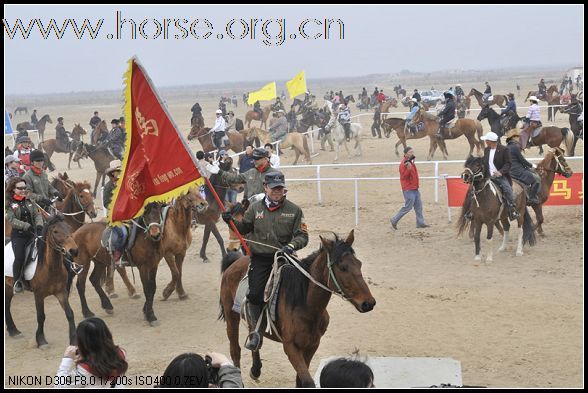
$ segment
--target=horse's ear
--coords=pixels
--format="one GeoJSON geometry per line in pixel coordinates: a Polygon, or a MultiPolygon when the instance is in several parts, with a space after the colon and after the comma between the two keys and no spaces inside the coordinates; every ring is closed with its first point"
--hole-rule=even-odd
{"type": "Polygon", "coordinates": [[[352,229],[349,234],[345,242],[351,246],[353,244],[354,240],[354,229],[352,229]]]}
{"type": "Polygon", "coordinates": [[[62,178],[64,180],[69,180],[69,178],[67,172],[64,172],[62,178]]]}
{"type": "Polygon", "coordinates": [[[319,235],[319,237],[321,241],[322,244],[328,252],[331,252],[332,250],[333,245],[333,241],[326,239],[319,235]]]}

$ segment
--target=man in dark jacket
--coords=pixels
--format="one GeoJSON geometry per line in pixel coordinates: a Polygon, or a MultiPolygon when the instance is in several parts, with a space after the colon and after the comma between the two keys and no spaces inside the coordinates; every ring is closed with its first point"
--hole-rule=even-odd
{"type": "Polygon", "coordinates": [[[34,109],[32,114],[31,115],[31,125],[35,128],[37,128],[38,119],[37,116],[37,111],[38,110],[34,109]]]}
{"type": "Polygon", "coordinates": [[[113,155],[118,159],[122,161],[122,159],[124,152],[125,135],[124,131],[120,128],[119,123],[120,125],[120,120],[114,118],[111,122],[112,127],[113,127],[109,134],[108,139],[108,145],[112,151],[113,155]]]}
{"type": "Polygon", "coordinates": [[[438,138],[443,139],[443,130],[447,123],[454,119],[455,117],[456,106],[454,98],[452,92],[445,92],[444,96],[446,100],[445,106],[439,114],[439,129],[437,133],[438,138]]]}
{"type": "Polygon", "coordinates": [[[538,194],[541,184],[541,177],[531,169],[536,168],[536,166],[525,159],[522,154],[519,140],[520,130],[516,128],[509,130],[506,134],[507,147],[511,158],[511,162],[510,175],[515,179],[530,187],[528,203],[530,205],[539,203],[538,194]]]}
{"type": "Polygon", "coordinates": [[[417,102],[420,102],[421,100],[421,96],[419,92],[418,93],[418,89],[414,89],[414,93],[411,98],[413,98],[417,100],[417,102]]]}
{"type": "Polygon", "coordinates": [[[57,122],[58,122],[56,126],[56,140],[58,149],[62,151],[69,151],[69,136],[67,131],[65,130],[63,121],[63,117],[58,117],[57,122]]]}
{"type": "Polygon", "coordinates": [[[101,121],[102,121],[100,117],[99,118],[99,113],[100,112],[96,111],[94,112],[94,116],[90,119],[89,124],[91,127],[92,132],[101,121]]]}
{"type": "Polygon", "coordinates": [[[371,127],[372,134],[375,138],[377,132],[378,138],[382,138],[381,133],[381,112],[380,107],[376,107],[375,110],[373,119],[373,123],[371,127]]]}
{"type": "Polygon", "coordinates": [[[191,110],[192,114],[191,121],[191,126],[193,127],[197,126],[201,128],[204,127],[204,120],[202,114],[202,109],[199,103],[197,102],[192,106],[191,110]]]}
{"type": "Polygon", "coordinates": [[[41,150],[35,150],[31,152],[30,157],[31,167],[23,176],[23,180],[27,183],[27,188],[30,192],[28,198],[40,205],[43,209],[47,210],[52,203],[50,197],[56,197],[61,198],[60,193],[49,182],[47,174],[43,168],[45,159],[45,156],[41,150]]]}
{"type": "Polygon", "coordinates": [[[488,99],[492,94],[491,87],[487,81],[486,80],[485,85],[486,87],[484,92],[482,98],[483,101],[487,101],[488,99]]]}
{"type": "MultiPolygon", "coordinates": [[[[247,296],[251,318],[251,331],[245,348],[252,350],[257,350],[261,344],[261,336],[257,330],[256,325],[262,313],[264,304],[264,291],[273,266],[275,249],[281,250],[285,254],[290,255],[303,248],[308,244],[308,232],[303,213],[301,208],[286,199],[285,178],[281,172],[273,170],[265,174],[263,184],[265,195],[263,199],[252,203],[245,213],[241,221],[235,221],[236,228],[244,235],[250,233],[250,239],[256,242],[251,244],[251,260],[248,273],[249,289],[247,296]]],[[[232,220],[231,212],[224,212],[222,216],[223,220],[228,223],[232,220]]]]}
{"type": "Polygon", "coordinates": [[[500,186],[507,204],[510,221],[517,219],[520,216],[516,210],[515,197],[512,188],[512,180],[510,175],[511,163],[511,159],[509,149],[498,143],[498,135],[492,132],[489,132],[479,139],[486,141],[486,147],[484,151],[484,163],[485,177],[490,179],[500,186]]]}

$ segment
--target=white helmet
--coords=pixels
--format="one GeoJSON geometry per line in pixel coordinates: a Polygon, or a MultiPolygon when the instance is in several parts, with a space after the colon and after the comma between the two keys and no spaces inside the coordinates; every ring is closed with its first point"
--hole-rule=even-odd
{"type": "Polygon", "coordinates": [[[538,100],[536,96],[531,96],[527,99],[530,101],[533,101],[538,102],[538,100]]]}
{"type": "Polygon", "coordinates": [[[215,113],[218,114],[222,114],[222,111],[219,109],[217,109],[215,113]]]}

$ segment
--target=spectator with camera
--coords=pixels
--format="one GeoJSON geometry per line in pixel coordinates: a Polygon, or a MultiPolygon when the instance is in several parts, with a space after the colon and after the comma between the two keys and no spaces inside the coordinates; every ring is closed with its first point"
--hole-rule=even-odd
{"type": "Polygon", "coordinates": [[[430,226],[425,223],[422,210],[422,202],[419,187],[419,178],[417,168],[414,162],[415,160],[414,150],[408,145],[404,150],[404,156],[400,166],[400,179],[402,190],[405,200],[405,204],[395,216],[390,219],[390,221],[392,226],[396,231],[399,220],[414,208],[416,214],[417,228],[425,228],[430,226]]]}
{"type": "Polygon", "coordinates": [[[76,330],[76,346],[67,346],[55,380],[55,387],[125,387],[124,376],[128,368],[124,350],[118,346],[114,344],[112,334],[103,320],[96,317],[91,317],[80,322],[76,330]]]}
{"type": "Polygon", "coordinates": [[[223,354],[215,352],[205,354],[205,358],[195,353],[185,353],[174,358],[168,366],[155,387],[161,388],[243,388],[243,384],[240,369],[234,366],[232,362],[223,354]]]}

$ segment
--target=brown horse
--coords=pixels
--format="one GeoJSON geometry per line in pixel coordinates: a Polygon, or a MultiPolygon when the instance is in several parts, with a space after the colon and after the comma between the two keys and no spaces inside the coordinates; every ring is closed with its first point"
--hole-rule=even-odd
{"type": "Polygon", "coordinates": [[[536,229],[541,236],[544,236],[542,225],[544,218],[542,210],[542,205],[545,203],[549,196],[549,192],[554,180],[555,174],[557,173],[567,178],[572,177],[573,171],[565,160],[564,153],[560,148],[555,148],[553,149],[549,149],[543,160],[537,164],[537,172],[541,178],[541,187],[538,196],[540,203],[531,205],[535,213],[537,220],[536,229]]]}
{"type": "Polygon", "coordinates": [[[380,111],[382,114],[382,119],[386,119],[387,117],[387,113],[390,109],[392,107],[397,108],[398,100],[395,98],[392,99],[381,103],[380,106],[380,111]]]}
{"type": "Polygon", "coordinates": [[[503,108],[508,101],[507,97],[504,95],[493,95],[493,99],[491,101],[485,102],[482,99],[483,95],[484,94],[474,88],[472,88],[470,92],[466,97],[468,98],[472,96],[473,95],[476,99],[480,107],[482,107],[485,105],[497,105],[502,108],[503,108]]]}
{"type": "MultiPolygon", "coordinates": [[[[312,160],[307,140],[305,135],[298,132],[289,132],[278,144],[279,149],[283,150],[289,148],[295,151],[296,156],[292,165],[296,165],[300,156],[303,155],[307,164],[312,164],[312,160]]],[[[258,137],[262,145],[273,142],[269,132],[256,127],[247,130],[249,140],[252,140],[258,137]]]]}
{"type": "MultiPolygon", "coordinates": [[[[212,134],[209,127],[205,127],[193,126],[187,139],[190,140],[197,138],[201,145],[204,152],[209,152],[217,150],[213,143],[212,134]]],[[[248,142],[248,135],[247,130],[243,130],[239,131],[230,131],[225,133],[229,140],[229,144],[225,150],[232,150],[236,153],[242,152],[245,148],[246,142],[248,142]]]]}
{"type": "Polygon", "coordinates": [[[73,159],[74,162],[78,162],[80,159],[88,157],[93,161],[97,172],[93,196],[96,197],[98,185],[101,179],[103,187],[105,183],[105,172],[108,168],[111,161],[116,158],[110,153],[106,147],[102,146],[98,147],[81,142],[78,146],[74,154],[73,159]]]}
{"type": "Polygon", "coordinates": [[[527,101],[530,96],[534,96],[538,98],[538,99],[542,101],[549,102],[549,98],[555,93],[558,93],[558,89],[557,85],[554,84],[549,87],[546,91],[546,95],[544,96],[539,97],[539,91],[529,91],[524,101],[525,102],[527,101]]]}
{"type": "Polygon", "coordinates": [[[99,140],[103,140],[109,133],[109,132],[106,121],[102,120],[100,123],[99,122],[91,133],[91,144],[93,145],[97,145],[99,140]]]}
{"type": "MultiPolygon", "coordinates": [[[[498,197],[498,187],[489,178],[485,177],[484,158],[480,156],[470,156],[465,163],[465,169],[461,176],[464,182],[471,184],[464,202],[458,225],[458,236],[467,230],[470,224],[474,229],[475,261],[481,260],[480,249],[480,238],[482,226],[487,225],[487,240],[489,249],[486,262],[493,262],[493,231],[494,225],[503,236],[503,242],[498,251],[503,251],[506,247],[510,225],[508,210],[498,197]],[[466,211],[471,211],[473,218],[471,222],[465,218],[466,211]]],[[[528,242],[532,247],[535,243],[534,227],[526,204],[527,200],[525,191],[518,182],[513,182],[513,191],[515,195],[516,208],[520,216],[517,220],[519,231],[516,253],[517,257],[523,255],[523,245],[528,242]]]]}
{"type": "Polygon", "coordinates": [[[470,146],[469,155],[473,153],[474,146],[479,152],[482,147],[481,137],[483,132],[483,128],[481,124],[478,120],[468,119],[457,119],[453,127],[443,129],[443,140],[437,138],[437,131],[439,128],[439,118],[429,113],[428,114],[424,108],[420,108],[414,116],[411,124],[416,125],[422,122],[424,125],[423,130],[418,131],[429,136],[431,141],[428,159],[429,160],[433,157],[438,143],[445,159],[447,159],[448,153],[445,143],[446,140],[456,139],[462,135],[466,137],[470,146]]]}
{"type": "Polygon", "coordinates": [[[536,137],[529,138],[529,140],[526,147],[527,149],[534,146],[539,147],[542,151],[542,145],[545,144],[552,148],[559,147],[563,142],[565,146],[566,156],[571,156],[575,138],[573,132],[567,128],[561,128],[553,126],[544,126],[536,137]]]}
{"type": "Polygon", "coordinates": [[[69,183],[67,176],[64,180],[60,173],[58,178],[53,179],[52,185],[65,196],[62,202],[56,202],[55,206],[58,211],[62,212],[65,217],[65,221],[71,226],[74,231],[84,224],[86,214],[92,219],[96,218],[97,214],[95,209],[94,198],[90,190],[91,186],[87,181],[79,182],[73,182],[69,183]]]}
{"type": "Polygon", "coordinates": [[[46,126],[46,122],[52,124],[52,120],[48,114],[44,114],[38,121],[35,128],[30,122],[26,122],[20,123],[16,126],[17,131],[24,130],[32,130],[36,128],[38,132],[40,142],[44,140],[44,133],[46,126]]]}
{"type": "MultiPolygon", "coordinates": [[[[329,315],[326,309],[333,293],[340,295],[351,303],[360,313],[370,312],[376,303],[361,273],[361,261],[356,258],[353,248],[354,234],[353,229],[346,240],[339,239],[331,240],[321,237],[322,247],[300,262],[301,268],[312,277],[312,282],[296,268],[292,265],[284,267],[281,273],[282,279],[279,291],[277,309],[279,319],[276,324],[277,331],[271,335],[264,333],[265,337],[283,344],[283,349],[296,372],[296,387],[315,387],[314,381],[309,372],[309,365],[329,324],[329,315]]],[[[235,366],[240,367],[241,349],[239,345],[239,315],[232,310],[238,285],[248,270],[249,257],[236,253],[232,253],[223,260],[220,294],[220,312],[219,319],[225,319],[227,326],[227,335],[230,341],[230,354],[235,366]]],[[[259,350],[252,352],[253,362],[250,374],[253,379],[257,379],[261,373],[261,359],[259,350]]]]}
{"type": "MultiPolygon", "coordinates": [[[[69,328],[69,342],[72,346],[75,341],[75,329],[74,314],[68,300],[70,287],[74,273],[67,266],[71,267],[71,258],[77,254],[77,245],[71,234],[71,228],[64,221],[63,216],[59,215],[49,218],[44,227],[42,238],[37,241],[38,253],[38,260],[34,275],[29,283],[34,295],[38,327],[35,335],[37,347],[43,348],[48,345],[44,335],[44,323],[45,319],[44,304],[44,299],[52,295],[56,297],[65,312],[69,328]]],[[[13,290],[14,278],[5,276],[5,318],[8,332],[11,337],[20,336],[21,332],[15,326],[11,312],[11,303],[14,295],[13,290]]]]}
{"type": "MultiPolygon", "coordinates": [[[[159,263],[163,257],[161,239],[163,206],[158,203],[151,203],[146,206],[143,216],[135,223],[144,233],[138,232],[130,252],[132,261],[138,266],[146,300],[143,307],[143,314],[152,327],[158,323],[153,311],[153,300],[156,289],[156,276],[159,263]]],[[[79,245],[79,253],[75,261],[86,268],[79,276],[76,285],[81,300],[82,312],[85,318],[94,315],[88,307],[85,296],[85,284],[91,261],[94,261],[94,268],[90,276],[90,280],[100,298],[102,307],[107,313],[112,314],[113,306],[101,286],[101,281],[104,276],[107,265],[111,264],[111,257],[101,243],[102,235],[107,225],[105,221],[84,224],[72,235],[79,245]]],[[[132,286],[126,277],[125,269],[117,269],[125,281],[126,287],[132,286]]]]}
{"type": "MultiPolygon", "coordinates": [[[[71,137],[72,139],[71,144],[68,144],[68,149],[63,149],[63,147],[59,144],[55,138],[49,139],[40,143],[39,145],[39,149],[46,152],[49,160],[54,153],[64,153],[69,154],[68,169],[71,169],[70,164],[71,166],[72,157],[77,147],[81,141],[81,136],[88,133],[77,123],[71,131],[71,137]]],[[[81,162],[77,161],[79,168],[81,168],[81,162]]]]}
{"type": "Polygon", "coordinates": [[[245,121],[247,124],[247,128],[251,128],[251,122],[252,120],[261,121],[261,123],[260,127],[265,127],[265,129],[267,129],[267,125],[266,123],[270,113],[271,113],[271,108],[272,107],[268,106],[262,109],[262,113],[263,115],[261,119],[260,120],[259,115],[256,111],[251,110],[246,113],[245,121]]]}
{"type": "Polygon", "coordinates": [[[400,84],[399,86],[395,86],[393,90],[397,95],[397,98],[400,98],[400,96],[405,97],[406,95],[406,90],[400,87],[400,84]]]}

